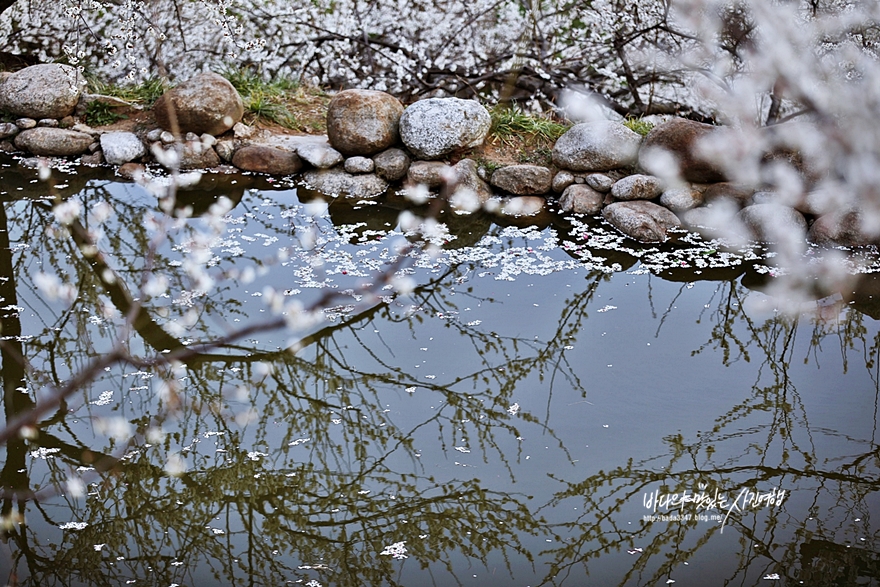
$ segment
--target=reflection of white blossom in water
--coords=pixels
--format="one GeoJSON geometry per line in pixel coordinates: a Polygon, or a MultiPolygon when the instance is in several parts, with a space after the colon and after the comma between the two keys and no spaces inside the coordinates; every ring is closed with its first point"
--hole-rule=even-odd
{"type": "Polygon", "coordinates": [[[30,456],[35,459],[43,459],[43,460],[51,458],[57,453],[59,453],[61,449],[57,448],[53,448],[39,447],[37,450],[31,451],[30,456]]]}
{"type": "Polygon", "coordinates": [[[380,552],[380,555],[386,555],[390,556],[395,559],[400,560],[408,558],[407,553],[406,555],[407,550],[405,546],[405,541],[402,541],[386,546],[382,552],[380,552]]]}
{"type": "Polygon", "coordinates": [[[101,393],[98,399],[90,403],[94,405],[101,406],[111,403],[114,393],[112,390],[108,390],[101,393]]]}

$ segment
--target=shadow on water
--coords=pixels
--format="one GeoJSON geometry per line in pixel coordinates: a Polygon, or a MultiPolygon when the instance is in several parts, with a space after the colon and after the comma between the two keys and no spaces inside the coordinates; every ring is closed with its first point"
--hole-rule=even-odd
{"type": "Polygon", "coordinates": [[[101,256],[85,255],[74,231],[60,230],[31,170],[6,169],[0,231],[0,354],[7,421],[120,341],[135,358],[185,348],[266,315],[265,287],[305,300],[324,287],[338,288],[351,300],[328,309],[324,322],[303,332],[292,350],[287,332],[273,332],[191,356],[175,370],[114,366],[37,425],[35,432],[4,446],[2,579],[20,585],[115,585],[132,579],[158,585],[302,583],[308,585],[520,584],[687,585],[755,584],[858,585],[877,583],[878,443],[876,438],[880,347],[874,277],[796,317],[780,315],[761,291],[766,278],[749,263],[695,268],[717,252],[670,243],[646,254],[623,245],[598,220],[579,225],[559,216],[534,229],[484,214],[439,216],[449,229],[433,256],[414,251],[405,273],[416,282],[411,293],[363,304],[358,287],[389,260],[395,239],[419,240],[398,227],[399,212],[414,207],[396,195],[371,204],[336,199],[318,216],[301,204],[315,194],[270,190],[261,177],[210,178],[209,190],[181,192],[178,203],[199,213],[223,194],[235,202],[208,262],[217,284],[209,293],[195,288],[182,263],[202,223],[190,218],[149,260],[143,255],[152,236],[144,214],[159,214],[155,198],[136,185],[54,172],[62,196],[76,195],[86,208],[108,201],[115,216],[99,228],[83,215],[83,230],[101,230],[101,256]],[[41,272],[61,276],[79,291],[69,304],[39,293],[35,278],[41,272]],[[139,281],[147,262],[168,281],[167,292],[146,296],[139,281]],[[651,255],[676,260],[657,271],[651,255]],[[313,249],[299,246],[304,233],[312,234],[313,249]]]}

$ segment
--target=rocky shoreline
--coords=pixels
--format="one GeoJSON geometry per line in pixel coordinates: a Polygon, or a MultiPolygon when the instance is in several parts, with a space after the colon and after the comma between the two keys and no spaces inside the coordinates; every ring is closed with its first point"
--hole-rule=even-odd
{"type": "Polygon", "coordinates": [[[468,212],[482,207],[512,216],[537,215],[551,203],[563,213],[601,215],[622,233],[642,242],[663,242],[674,228],[686,227],[713,236],[736,237],[768,242],[803,236],[819,245],[858,246],[877,243],[863,228],[859,209],[836,210],[832,195],[813,192],[793,199],[752,187],[727,182],[723,170],[706,155],[706,143],[722,141],[726,129],[679,118],[667,119],[643,137],[619,122],[603,121],[577,123],[558,139],[552,149],[552,165],[515,164],[489,169],[459,155],[483,144],[490,130],[491,116],[478,101],[434,97],[405,106],[391,95],[371,90],[347,90],[337,93],[327,107],[327,135],[294,135],[270,132],[243,124],[243,100],[225,78],[213,73],[202,73],[166,92],[151,108],[155,125],[124,130],[91,127],[81,122],[89,103],[117,99],[84,93],[82,79],[73,67],[57,64],[43,64],[0,75],[0,108],[15,121],[0,123],[0,150],[49,157],[77,158],[81,164],[117,166],[119,175],[132,179],[147,173],[146,165],[156,163],[170,170],[230,169],[279,176],[298,175],[307,186],[324,194],[370,199],[401,185],[416,200],[438,192],[455,207],[468,212]]]}

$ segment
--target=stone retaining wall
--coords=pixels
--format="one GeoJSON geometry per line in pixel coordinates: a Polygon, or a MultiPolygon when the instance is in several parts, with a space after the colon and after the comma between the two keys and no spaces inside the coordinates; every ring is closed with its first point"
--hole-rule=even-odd
{"type": "Polygon", "coordinates": [[[414,193],[426,188],[448,198],[452,205],[470,211],[486,205],[512,215],[537,214],[552,200],[561,212],[602,216],[624,234],[644,242],[666,241],[670,230],[683,225],[716,236],[739,236],[770,242],[801,235],[818,244],[862,245],[876,242],[862,228],[859,210],[834,210],[830,196],[809,192],[794,201],[753,187],[726,183],[723,171],[703,154],[706,141],[723,140],[725,129],[677,118],[658,125],[644,138],[617,121],[577,123],[554,143],[551,166],[508,165],[489,172],[468,158],[449,166],[447,159],[483,144],[490,130],[491,116],[479,102],[450,98],[422,100],[406,107],[387,93],[352,89],[338,93],[327,108],[327,136],[298,136],[261,132],[240,122],[244,111],[240,96],[226,79],[212,73],[201,74],[165,93],[153,107],[157,127],[136,132],[95,129],[80,122],[89,101],[114,99],[82,93],[83,85],[74,67],[53,64],[32,66],[0,78],[0,108],[17,119],[0,124],[0,149],[53,157],[78,157],[83,164],[119,166],[121,174],[131,177],[149,161],[182,170],[209,169],[230,165],[240,170],[275,175],[301,174],[304,183],[324,194],[376,198],[398,183],[414,193]]]}

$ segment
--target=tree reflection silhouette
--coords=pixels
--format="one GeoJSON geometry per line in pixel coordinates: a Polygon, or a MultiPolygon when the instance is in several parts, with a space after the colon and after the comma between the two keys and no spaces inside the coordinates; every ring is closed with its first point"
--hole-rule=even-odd
{"type": "MultiPolygon", "coordinates": [[[[120,338],[133,358],[109,365],[90,384],[36,423],[37,434],[7,442],[2,476],[5,520],[17,508],[27,521],[6,529],[10,584],[110,584],[141,578],[156,584],[236,583],[275,584],[284,579],[334,585],[408,585],[429,575],[438,584],[465,580],[463,569],[499,563],[515,579],[523,562],[547,584],[579,584],[599,559],[639,547],[644,551],[620,564],[619,585],[660,582],[719,538],[721,525],[698,522],[628,524],[645,491],[681,492],[706,482],[734,495],[742,488],[797,487],[799,505],[811,494],[815,507],[804,511],[789,505],[727,520],[726,531],[740,537],[732,572],[716,582],[754,583],[770,572],[795,581],[834,577],[831,560],[841,560],[840,585],[853,573],[873,577],[872,501],[878,488],[878,445],[872,437],[817,426],[789,371],[797,361],[816,362],[834,348],[849,369],[867,369],[876,392],[880,336],[864,313],[828,308],[814,321],[746,311],[749,289],[733,280],[747,271],[739,268],[726,272],[700,315],[685,318],[704,326],[709,338],[691,354],[713,358],[720,366],[755,365],[747,396],[718,410],[714,421],[694,438],[667,431],[661,450],[581,476],[581,468],[551,473],[552,499],[530,496],[521,438],[526,429],[573,464],[572,438],[554,430],[556,396],[564,392],[584,400],[593,375],[584,365],[588,354],[570,348],[590,337],[590,322],[606,302],[597,292],[614,278],[608,271],[583,271],[575,288],[558,294],[558,313],[541,315],[542,336],[534,336],[526,314],[504,318],[524,328],[498,329],[462,318],[469,307],[499,305],[502,295],[473,285],[485,268],[478,257],[422,266],[411,294],[358,300],[357,284],[328,263],[314,270],[315,281],[332,276],[348,298],[325,321],[300,333],[293,352],[272,333],[203,349],[200,344],[219,338],[236,322],[258,318],[252,296],[260,291],[244,277],[243,267],[296,274],[256,246],[217,257],[218,288],[183,305],[174,296],[192,287],[177,260],[201,221],[189,219],[149,261],[169,279],[169,296],[139,296],[150,233],[142,219],[156,202],[135,189],[94,180],[80,189],[83,202],[111,202],[117,219],[102,228],[102,257],[84,255],[77,231],[36,239],[52,220],[50,207],[40,202],[6,202],[2,218],[10,242],[0,246],[0,293],[9,305],[29,309],[2,314],[4,395],[7,420],[44,385],[62,385],[120,338]],[[68,307],[37,295],[32,275],[39,269],[73,275],[81,295],[68,307]],[[459,351],[443,363],[443,350],[425,349],[438,368],[429,379],[410,351],[430,323],[429,331],[459,351]],[[96,426],[117,417],[132,427],[132,437],[106,438],[96,426]],[[539,409],[514,409],[518,394],[540,382],[539,409]],[[868,539],[842,556],[836,536],[857,531],[868,539]],[[398,560],[383,551],[402,541],[410,558],[398,560]],[[199,318],[178,332],[168,326],[191,312],[199,318]],[[179,357],[180,366],[145,361],[163,354],[179,357]],[[84,480],[86,499],[78,498],[68,482],[84,480]],[[104,406],[96,398],[108,389],[121,392],[104,406]],[[57,528],[72,521],[88,524],[77,531],[57,528]],[[454,460],[456,453],[471,453],[475,463],[454,460]],[[159,423],[166,434],[160,439],[150,434],[159,423]],[[835,439],[848,453],[822,444],[835,439]],[[848,521],[859,511],[863,522],[848,521]]],[[[333,203],[326,218],[305,223],[294,201],[265,213],[267,194],[245,190],[228,222],[255,222],[224,245],[232,251],[244,237],[293,249],[300,235],[312,233],[329,258],[333,242],[386,263],[379,237],[406,202],[392,197],[365,227],[350,224],[360,214],[352,202],[333,203]]],[[[487,217],[449,217],[453,237],[444,250],[462,250],[486,237],[497,239],[495,253],[515,250],[517,243],[487,217]]],[[[657,334],[683,319],[676,309],[690,283],[709,276],[679,268],[662,278],[683,283],[666,308],[652,307],[650,330],[657,334]]],[[[639,260],[628,252],[597,248],[591,252],[630,270],[639,260]]],[[[553,229],[582,245],[563,219],[553,229]]],[[[296,283],[284,284],[305,298],[319,294],[296,283]]]]}
{"type": "Polygon", "coordinates": [[[556,478],[563,488],[541,510],[582,501],[580,517],[554,526],[561,546],[541,554],[553,560],[542,584],[562,585],[590,569],[591,562],[610,553],[627,550],[636,556],[618,585],[663,583],[725,529],[739,533],[739,551],[726,554],[735,562],[715,568],[716,573],[732,567],[731,574],[702,579],[707,584],[757,584],[771,574],[804,585],[854,585],[880,578],[871,515],[880,485],[880,447],[873,438],[861,438],[811,424],[807,408],[789,374],[792,359],[797,359],[795,340],[806,332],[809,339],[803,362],[818,361],[823,344],[834,341],[846,366],[848,350],[857,352],[874,383],[874,434],[876,430],[878,387],[874,372],[880,350],[876,333],[869,339],[863,314],[851,311],[829,317],[819,304],[811,326],[801,324],[803,318],[772,314],[762,320],[748,314],[748,289],[733,282],[722,283],[711,312],[697,319],[712,321],[711,338],[692,354],[712,353],[726,366],[738,361],[759,361],[750,395],[717,416],[713,427],[688,440],[679,433],[663,438],[667,451],[650,458],[628,462],[575,483],[556,478]],[[648,521],[637,519],[651,510],[620,515],[626,505],[642,504],[645,494],[657,489],[666,494],[696,493],[703,487],[718,488],[734,497],[744,490],[797,487],[798,504],[813,503],[806,509],[787,504],[750,510],[703,510],[690,503],[668,511],[672,514],[721,513],[725,522],[696,520],[648,521]],[[846,455],[828,449],[823,440],[835,437],[845,439],[847,448],[863,446],[862,452],[846,455]],[[863,536],[860,543],[839,543],[823,538],[840,535],[863,536]]]}

